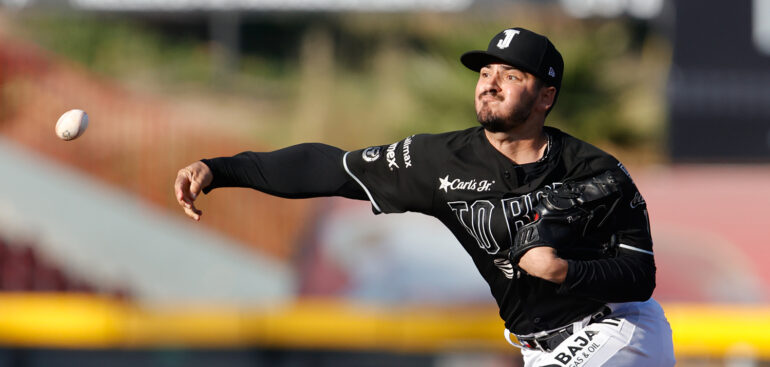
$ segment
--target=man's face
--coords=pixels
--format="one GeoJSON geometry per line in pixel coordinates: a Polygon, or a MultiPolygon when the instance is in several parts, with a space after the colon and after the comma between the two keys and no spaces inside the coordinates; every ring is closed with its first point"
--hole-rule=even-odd
{"type": "Polygon", "coordinates": [[[475,104],[478,122],[489,132],[503,132],[525,123],[532,111],[537,97],[539,84],[534,75],[505,64],[495,63],[483,67],[480,71],[475,93],[475,104]]]}

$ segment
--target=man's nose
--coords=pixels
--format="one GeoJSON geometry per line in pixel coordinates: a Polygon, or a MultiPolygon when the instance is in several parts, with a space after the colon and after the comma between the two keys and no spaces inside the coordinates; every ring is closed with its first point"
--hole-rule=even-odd
{"type": "Polygon", "coordinates": [[[501,90],[498,82],[497,73],[491,73],[488,77],[482,80],[482,93],[488,93],[492,95],[496,95],[501,90]]]}

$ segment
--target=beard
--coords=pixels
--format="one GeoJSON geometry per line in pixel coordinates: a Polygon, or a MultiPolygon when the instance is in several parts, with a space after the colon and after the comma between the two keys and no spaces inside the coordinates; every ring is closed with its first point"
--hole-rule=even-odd
{"type": "Polygon", "coordinates": [[[510,131],[511,129],[524,124],[529,117],[535,102],[534,96],[526,93],[524,93],[521,100],[516,105],[508,115],[504,115],[493,113],[490,108],[483,104],[477,113],[477,120],[485,130],[493,133],[510,131]]]}

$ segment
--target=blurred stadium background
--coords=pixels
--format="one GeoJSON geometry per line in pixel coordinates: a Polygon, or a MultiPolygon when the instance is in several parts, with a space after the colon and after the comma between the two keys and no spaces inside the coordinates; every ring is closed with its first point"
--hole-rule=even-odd
{"type": "Polygon", "coordinates": [[[770,215],[770,0],[572,0],[530,1],[480,0],[0,0],[0,366],[520,366],[519,353],[505,342],[494,303],[465,253],[438,221],[410,214],[373,217],[367,203],[332,199],[284,200],[243,189],[218,190],[199,201],[204,213],[200,224],[186,219],[173,198],[172,185],[176,170],[197,159],[254,150],[267,150],[305,141],[320,141],[351,149],[392,142],[417,132],[438,132],[475,125],[471,96],[476,77],[457,62],[461,52],[485,47],[491,34],[514,24],[548,34],[566,57],[565,90],[548,122],[613,153],[628,165],[650,208],[658,269],[657,299],[662,303],[672,326],[680,366],[770,366],[770,215]],[[92,119],[87,134],[74,142],[62,142],[53,133],[58,115],[73,108],[85,109],[92,119]]]}

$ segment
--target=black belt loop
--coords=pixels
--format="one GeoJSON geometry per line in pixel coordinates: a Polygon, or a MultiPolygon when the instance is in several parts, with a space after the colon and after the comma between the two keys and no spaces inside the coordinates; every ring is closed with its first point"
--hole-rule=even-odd
{"type": "Polygon", "coordinates": [[[588,323],[589,324],[596,322],[610,315],[612,312],[611,308],[607,306],[604,306],[600,311],[592,315],[591,318],[588,323]]]}
{"type": "MultiPolygon", "coordinates": [[[[523,345],[532,349],[538,349],[548,353],[554,350],[562,342],[571,336],[574,331],[574,326],[571,324],[564,327],[560,328],[540,337],[521,337],[517,335],[518,340],[523,345]]],[[[610,315],[612,311],[608,306],[604,306],[601,310],[591,315],[588,324],[594,323],[610,315]]]]}

